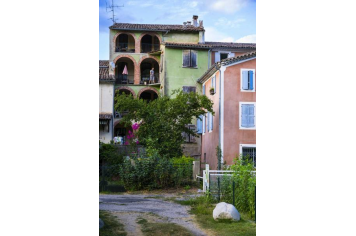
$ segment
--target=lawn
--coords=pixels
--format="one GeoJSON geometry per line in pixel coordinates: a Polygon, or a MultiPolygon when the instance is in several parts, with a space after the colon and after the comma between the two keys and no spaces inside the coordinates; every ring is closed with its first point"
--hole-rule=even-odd
{"type": "Polygon", "coordinates": [[[104,228],[103,226],[100,230],[99,228],[99,236],[126,236],[127,234],[124,229],[124,226],[120,223],[116,217],[111,215],[110,212],[100,210],[99,213],[99,218],[103,220],[104,222],[104,228]]]}
{"type": "Polygon", "coordinates": [[[213,211],[215,207],[214,201],[206,196],[202,196],[197,198],[183,201],[176,200],[175,202],[183,205],[188,205],[192,207],[190,213],[196,215],[197,222],[203,229],[207,229],[213,231],[216,235],[223,236],[256,236],[256,222],[250,219],[247,214],[240,213],[241,217],[240,221],[236,222],[228,221],[220,221],[218,222],[213,219],[213,211]]]}
{"type": "Polygon", "coordinates": [[[137,223],[141,225],[141,229],[142,233],[146,236],[167,236],[165,235],[174,236],[193,236],[188,230],[183,227],[176,224],[170,223],[156,223],[148,222],[146,219],[142,218],[138,218],[137,223]]]}

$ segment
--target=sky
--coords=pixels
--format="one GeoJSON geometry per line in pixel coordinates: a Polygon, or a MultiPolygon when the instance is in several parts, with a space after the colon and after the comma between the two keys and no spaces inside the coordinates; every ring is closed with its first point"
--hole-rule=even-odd
{"type": "MultiPolygon", "coordinates": [[[[183,0],[131,0],[127,1],[119,0],[114,0],[114,5],[125,7],[115,8],[116,22],[125,23],[154,24],[182,24],[186,21],[192,21],[192,15],[198,15],[198,21],[203,19],[203,25],[205,29],[205,40],[210,41],[233,42],[252,43],[256,43],[256,0],[195,0],[191,1],[183,0]]],[[[109,26],[113,25],[111,12],[106,12],[106,3],[111,5],[112,0],[99,0],[99,60],[109,60],[109,26]]]]}

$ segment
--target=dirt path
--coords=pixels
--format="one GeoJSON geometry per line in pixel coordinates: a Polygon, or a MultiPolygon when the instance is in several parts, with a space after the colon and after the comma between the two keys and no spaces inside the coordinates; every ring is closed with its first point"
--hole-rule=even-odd
{"type": "Polygon", "coordinates": [[[195,222],[193,216],[188,213],[189,207],[163,200],[165,198],[178,197],[177,199],[185,198],[188,196],[178,196],[175,194],[162,194],[158,195],[140,194],[126,194],[124,195],[99,195],[99,209],[110,211],[119,218],[121,222],[125,225],[125,229],[129,236],[138,236],[142,235],[140,225],[136,223],[138,217],[142,217],[154,222],[175,223],[187,229],[196,236],[209,235],[201,229],[195,222]]]}

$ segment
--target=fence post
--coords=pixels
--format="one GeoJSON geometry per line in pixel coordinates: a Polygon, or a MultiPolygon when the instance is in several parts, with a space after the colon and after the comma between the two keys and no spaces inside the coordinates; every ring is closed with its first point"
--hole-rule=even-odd
{"type": "Polygon", "coordinates": [[[200,161],[193,161],[193,180],[196,181],[197,181],[196,175],[199,175],[200,173],[200,161]]]}

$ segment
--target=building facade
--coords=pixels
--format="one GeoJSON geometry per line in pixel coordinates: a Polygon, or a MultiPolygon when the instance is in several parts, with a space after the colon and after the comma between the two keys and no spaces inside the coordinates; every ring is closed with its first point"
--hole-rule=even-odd
{"type": "Polygon", "coordinates": [[[214,102],[213,108],[215,115],[208,113],[202,117],[202,122],[198,122],[198,127],[199,131],[202,135],[202,142],[201,161],[209,164],[212,170],[217,168],[217,164],[216,147],[220,146],[222,153],[222,162],[230,166],[236,157],[247,156],[256,163],[256,51],[237,56],[224,59],[212,65],[208,71],[197,80],[202,86],[202,92],[214,102]]]}

